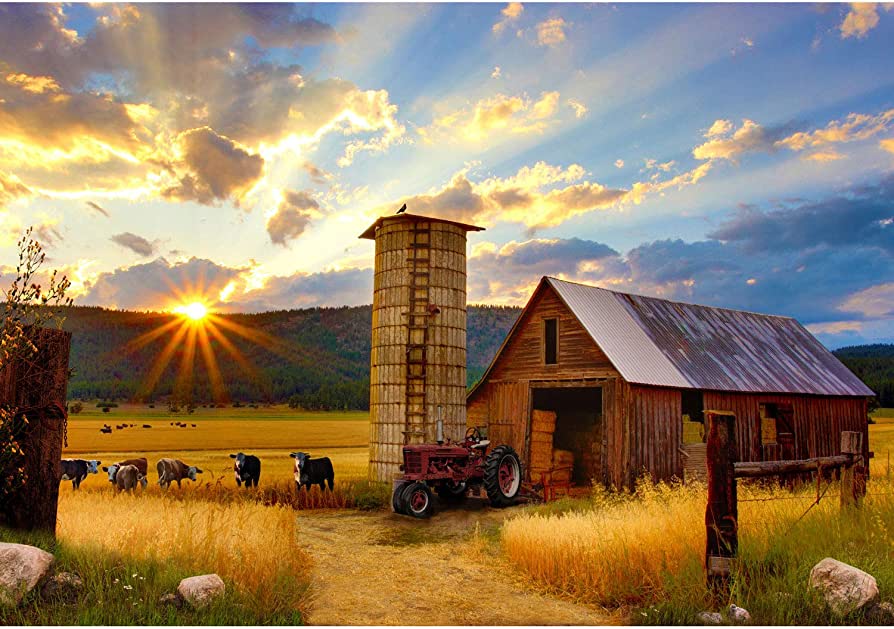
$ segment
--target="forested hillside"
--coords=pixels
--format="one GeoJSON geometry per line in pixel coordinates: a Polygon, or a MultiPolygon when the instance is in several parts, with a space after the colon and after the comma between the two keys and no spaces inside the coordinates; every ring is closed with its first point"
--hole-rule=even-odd
{"type": "Polygon", "coordinates": [[[833,353],[876,393],[879,406],[884,407],[894,407],[894,344],[873,344],[840,348],[833,353]]]}
{"type": "MultiPolygon", "coordinates": [[[[172,347],[165,365],[165,348],[177,335],[182,318],[171,314],[127,312],[87,307],[66,308],[64,328],[74,333],[70,364],[74,372],[69,389],[70,399],[158,400],[171,398],[200,405],[215,400],[205,357],[211,354],[220,372],[228,401],[291,401],[305,408],[346,408],[359,409],[368,408],[371,306],[356,307],[322,308],[269,312],[249,315],[218,315],[223,320],[215,326],[221,335],[206,332],[208,352],[203,351],[202,331],[197,328],[195,356],[190,356],[189,329],[172,347]],[[135,340],[160,330],[155,338],[141,346],[135,340]],[[156,363],[158,372],[156,385],[151,387],[156,363]],[[194,369],[184,368],[192,362],[194,369]]],[[[468,383],[480,378],[521,309],[517,308],[469,306],[468,319],[468,383]]]]}

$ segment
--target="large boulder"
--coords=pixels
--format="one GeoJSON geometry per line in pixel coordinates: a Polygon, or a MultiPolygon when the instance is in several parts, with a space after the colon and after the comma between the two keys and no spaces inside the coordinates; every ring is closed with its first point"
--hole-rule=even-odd
{"type": "Polygon", "coordinates": [[[0,543],[0,605],[16,605],[22,600],[23,596],[36,587],[49,571],[54,561],[54,555],[35,547],[21,544],[5,543],[0,543]]]}
{"type": "Polygon", "coordinates": [[[224,594],[225,590],[225,585],[221,578],[216,574],[210,574],[190,577],[183,579],[178,586],[177,591],[182,600],[194,608],[199,608],[206,605],[216,598],[224,594]]]}
{"type": "Polygon", "coordinates": [[[874,605],[878,601],[879,592],[876,580],[873,576],[857,568],[831,558],[825,558],[813,567],[810,574],[810,585],[821,592],[826,602],[833,611],[840,615],[846,615],[870,605],[874,605]]]}

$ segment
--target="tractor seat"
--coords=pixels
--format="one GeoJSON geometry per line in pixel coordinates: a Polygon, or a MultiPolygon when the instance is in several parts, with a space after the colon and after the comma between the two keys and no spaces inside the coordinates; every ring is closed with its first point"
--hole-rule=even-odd
{"type": "Polygon", "coordinates": [[[487,447],[490,443],[490,441],[488,440],[483,440],[478,443],[474,445],[470,446],[474,449],[483,449],[487,447]]]}

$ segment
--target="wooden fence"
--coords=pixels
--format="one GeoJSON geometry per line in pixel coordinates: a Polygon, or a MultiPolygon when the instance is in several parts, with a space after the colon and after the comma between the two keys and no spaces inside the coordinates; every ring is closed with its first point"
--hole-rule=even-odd
{"type": "Polygon", "coordinates": [[[841,486],[840,499],[842,509],[858,507],[865,492],[865,482],[858,468],[862,463],[862,432],[841,432],[841,451],[840,455],[797,460],[754,462],[739,462],[736,440],[735,415],[727,411],[705,411],[708,432],[706,446],[708,497],[705,519],[707,537],[705,567],[709,586],[727,586],[732,562],[737,555],[738,541],[737,478],[759,478],[798,473],[816,472],[818,483],[826,471],[840,469],[841,486]]]}

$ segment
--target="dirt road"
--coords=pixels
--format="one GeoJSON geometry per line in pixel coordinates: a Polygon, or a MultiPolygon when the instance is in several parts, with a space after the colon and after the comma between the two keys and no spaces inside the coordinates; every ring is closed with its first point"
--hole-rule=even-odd
{"type": "Polygon", "coordinates": [[[471,499],[465,508],[443,511],[430,520],[419,521],[385,512],[359,513],[335,513],[305,512],[299,515],[301,542],[313,558],[313,598],[307,620],[310,624],[325,625],[371,624],[376,625],[501,625],[533,624],[573,625],[616,624],[620,620],[593,609],[537,593],[525,585],[524,580],[490,551],[484,539],[495,536],[497,528],[508,512],[489,509],[471,499]]]}

